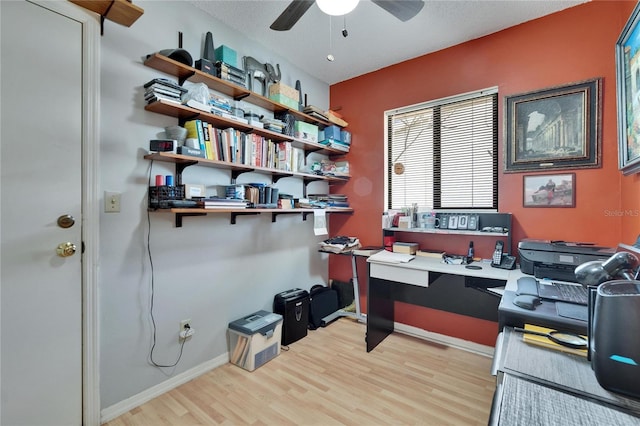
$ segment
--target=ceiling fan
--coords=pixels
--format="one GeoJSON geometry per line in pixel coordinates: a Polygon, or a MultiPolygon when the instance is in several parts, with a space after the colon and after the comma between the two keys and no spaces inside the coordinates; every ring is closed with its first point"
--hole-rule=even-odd
{"type": "MultiPolygon", "coordinates": [[[[274,22],[271,24],[270,29],[278,31],[289,31],[317,0],[293,0],[274,22]]],[[[424,0],[372,0],[372,2],[380,7],[400,20],[404,22],[412,18],[421,11],[424,5],[424,0]]],[[[353,8],[359,2],[356,0],[353,8]]]]}

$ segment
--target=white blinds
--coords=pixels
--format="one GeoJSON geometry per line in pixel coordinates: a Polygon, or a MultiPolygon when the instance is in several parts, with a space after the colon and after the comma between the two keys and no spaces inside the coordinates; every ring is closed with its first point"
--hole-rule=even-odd
{"type": "Polygon", "coordinates": [[[387,208],[398,209],[416,204],[423,209],[497,209],[497,91],[484,91],[415,106],[399,111],[386,112],[387,124],[387,208]]]}

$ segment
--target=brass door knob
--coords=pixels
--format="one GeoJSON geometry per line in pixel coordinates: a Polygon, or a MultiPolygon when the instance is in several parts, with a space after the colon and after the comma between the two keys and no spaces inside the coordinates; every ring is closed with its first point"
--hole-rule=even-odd
{"type": "Polygon", "coordinates": [[[74,255],[76,251],[76,245],[70,242],[65,242],[67,243],[62,243],[57,246],[56,253],[61,257],[68,257],[74,255]]]}

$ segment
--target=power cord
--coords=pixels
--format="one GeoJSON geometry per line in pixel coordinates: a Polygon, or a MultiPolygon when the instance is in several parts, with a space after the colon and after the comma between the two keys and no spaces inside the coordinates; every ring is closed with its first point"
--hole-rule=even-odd
{"type": "MultiPolygon", "coordinates": [[[[153,312],[154,304],[154,289],[155,285],[154,278],[154,269],[152,256],[150,246],[151,222],[149,209],[147,209],[147,220],[148,224],[147,243],[147,250],[151,273],[151,280],[150,285],[151,285],[150,308],[150,317],[152,324],[152,344],[149,355],[149,361],[154,367],[167,368],[175,367],[179,362],[182,356],[184,347],[188,336],[182,338],[179,355],[176,361],[172,364],[160,364],[155,361],[153,357],[156,344],[156,333],[157,329],[153,312]]],[[[151,178],[152,174],[153,160],[151,160],[148,177],[148,187],[151,187],[151,178]]],[[[180,335],[189,331],[193,333],[188,324],[184,328],[190,330],[183,330],[180,335]]]]}

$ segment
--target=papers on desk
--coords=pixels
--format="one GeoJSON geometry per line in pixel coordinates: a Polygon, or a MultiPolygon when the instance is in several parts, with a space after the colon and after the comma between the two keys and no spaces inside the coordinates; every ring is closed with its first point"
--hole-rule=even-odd
{"type": "Polygon", "coordinates": [[[415,255],[406,254],[402,253],[396,253],[385,250],[382,250],[377,253],[371,255],[367,260],[377,262],[391,263],[395,264],[408,262],[415,258],[415,255]]]}

